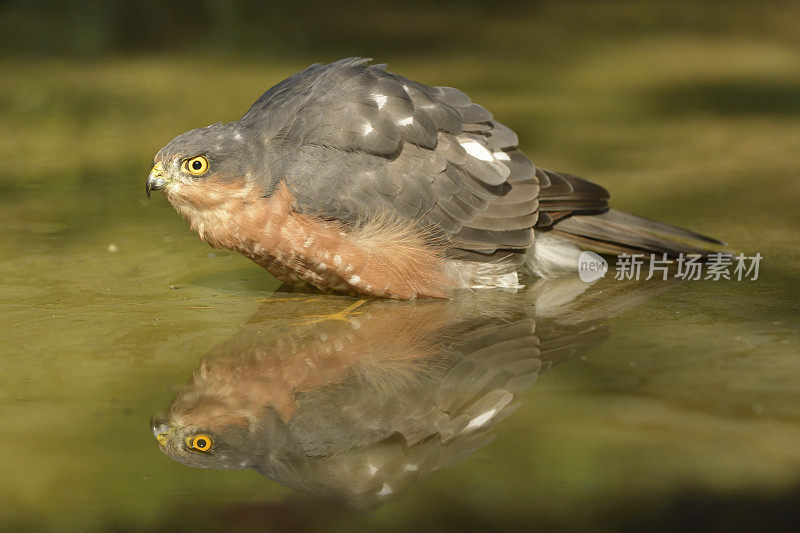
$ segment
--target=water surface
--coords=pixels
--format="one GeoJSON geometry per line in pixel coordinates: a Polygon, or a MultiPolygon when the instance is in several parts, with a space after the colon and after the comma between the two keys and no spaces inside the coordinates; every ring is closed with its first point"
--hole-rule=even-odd
{"type": "MultiPolygon", "coordinates": [[[[399,62],[395,68],[423,81],[461,86],[521,134],[523,147],[538,162],[597,180],[611,190],[616,206],[721,237],[740,250],[764,255],[759,280],[623,286],[608,279],[591,287],[552,290],[532,285],[524,292],[433,303],[368,303],[351,319],[312,324],[313,315],[338,312],[356,301],[345,297],[281,293],[275,280],[242,257],[202,245],[160,196],[146,202],[143,187],[151,157],[172,135],[196,125],[236,118],[264,87],[303,65],[170,58],[133,58],[82,63],[4,60],[3,110],[0,182],[0,347],[0,520],[5,525],[57,529],[328,528],[343,530],[365,525],[390,529],[537,525],[546,530],[677,524],[699,515],[718,525],[789,519],[797,508],[800,474],[800,341],[798,216],[797,115],[789,101],[799,82],[796,54],[778,44],[743,45],[738,39],[687,37],[612,45],[547,63],[511,59],[499,69],[492,61],[399,62]],[[282,422],[305,408],[307,436],[323,426],[340,431],[320,439],[347,456],[345,462],[296,470],[288,488],[252,470],[206,470],[186,467],[162,455],[150,429],[151,414],[166,411],[204,360],[239,360],[282,361],[286,370],[304,349],[319,355],[339,337],[349,357],[326,376],[306,376],[304,393],[323,390],[324,408],[284,405],[282,422]],[[419,473],[403,477],[390,467],[379,485],[363,476],[368,459],[392,455],[330,422],[348,401],[391,407],[391,393],[412,407],[443,382],[477,400],[493,389],[506,389],[514,397],[473,412],[454,425],[417,427],[419,437],[433,427],[439,441],[425,435],[412,450],[390,438],[391,451],[413,459],[419,473]],[[486,364],[490,372],[464,381],[449,374],[462,360],[475,356],[476,338],[491,339],[499,354],[523,338],[518,365],[486,364]],[[410,348],[394,337],[404,324],[419,334],[421,344],[410,348]],[[374,352],[348,343],[360,335],[382,347],[374,352]],[[676,62],[674,50],[703,51],[676,62]],[[511,324],[524,328],[521,335],[499,332],[511,324]],[[224,78],[223,87],[202,82],[224,78]]],[[[399,410],[390,418],[400,427],[408,421],[399,410]]]]}

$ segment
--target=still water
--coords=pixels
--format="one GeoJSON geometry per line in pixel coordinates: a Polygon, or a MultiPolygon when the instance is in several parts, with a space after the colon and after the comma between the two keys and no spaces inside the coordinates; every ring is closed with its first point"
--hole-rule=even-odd
{"type": "Polygon", "coordinates": [[[521,292],[463,294],[449,302],[362,302],[347,297],[283,292],[273,278],[241,256],[202,245],[160,196],[147,203],[143,184],[154,152],[179,131],[238,116],[259,92],[305,64],[214,62],[206,59],[134,58],[83,63],[16,61],[1,65],[12,83],[0,85],[0,404],[0,529],[97,530],[398,530],[517,528],[557,530],[775,526],[797,523],[800,500],[800,244],[797,99],[769,100],[770,86],[798,88],[796,48],[686,39],[679,41],[628,42],[582,50],[568,61],[538,62],[408,61],[395,69],[422,81],[460,86],[517,131],[535,162],[593,179],[610,189],[616,207],[721,237],[738,250],[764,256],[757,281],[629,282],[533,281],[521,292]],[[696,89],[712,103],[754,78],[761,82],[727,109],[689,98],[696,89]],[[188,438],[202,434],[213,444],[209,452],[179,452],[188,438]]]}
{"type": "Polygon", "coordinates": [[[538,523],[565,529],[672,522],[688,511],[737,508],[737,501],[770,509],[795,501],[800,469],[800,377],[797,283],[765,260],[758,281],[624,282],[607,279],[591,285],[573,278],[534,282],[518,293],[465,293],[450,301],[363,302],[340,296],[281,292],[274,280],[243,258],[201,245],[163,203],[124,202],[116,186],[100,186],[93,193],[53,192],[44,197],[22,192],[3,208],[2,278],[3,338],[0,456],[0,518],[11,527],[189,529],[195,527],[283,528],[422,527],[538,523]],[[195,434],[209,436],[214,448],[206,453],[185,451],[184,441],[195,434]],[[153,435],[170,427],[164,454],[153,435]],[[86,215],[92,229],[78,231],[86,215]]]}

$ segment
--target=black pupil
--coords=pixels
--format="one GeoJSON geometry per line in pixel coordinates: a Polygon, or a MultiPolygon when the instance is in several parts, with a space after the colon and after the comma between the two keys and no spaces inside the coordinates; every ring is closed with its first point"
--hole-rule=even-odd
{"type": "Polygon", "coordinates": [[[205,439],[198,439],[196,442],[196,447],[200,448],[204,448],[206,446],[206,442],[205,439]]]}
{"type": "Polygon", "coordinates": [[[197,160],[192,163],[192,168],[197,171],[201,169],[202,167],[202,163],[198,160],[197,160]]]}

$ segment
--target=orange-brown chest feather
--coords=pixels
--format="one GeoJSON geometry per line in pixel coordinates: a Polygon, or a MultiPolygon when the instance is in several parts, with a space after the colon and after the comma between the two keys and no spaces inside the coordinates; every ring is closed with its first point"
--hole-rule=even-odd
{"type": "Polygon", "coordinates": [[[205,180],[191,185],[178,185],[167,189],[168,200],[205,242],[215,247],[223,247],[238,251],[266,269],[284,282],[291,283],[302,281],[323,289],[332,289],[340,292],[407,299],[420,296],[445,298],[454,284],[447,275],[445,261],[436,249],[427,244],[421,232],[406,224],[384,222],[368,224],[356,231],[348,231],[339,224],[295,212],[292,207],[294,197],[282,182],[274,194],[264,199],[254,187],[213,180],[205,180]]]}

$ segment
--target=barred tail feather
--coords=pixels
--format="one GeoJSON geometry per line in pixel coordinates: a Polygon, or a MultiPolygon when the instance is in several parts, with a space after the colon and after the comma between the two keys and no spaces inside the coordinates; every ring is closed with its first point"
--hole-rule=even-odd
{"type": "Polygon", "coordinates": [[[712,253],[728,251],[724,242],[675,226],[611,209],[604,213],[595,215],[576,215],[560,221],[548,230],[537,232],[534,245],[529,252],[527,265],[534,275],[550,277],[577,271],[579,253],[585,250],[608,256],[639,253],[662,253],[673,259],[682,254],[697,254],[705,257],[712,253]]]}
{"type": "Polygon", "coordinates": [[[585,249],[608,255],[617,255],[621,253],[639,253],[643,252],[664,253],[673,258],[681,254],[699,254],[704,256],[716,252],[725,251],[725,242],[675,226],[612,209],[603,214],[583,216],[574,216],[559,222],[552,229],[553,235],[574,243],[585,249]]]}

